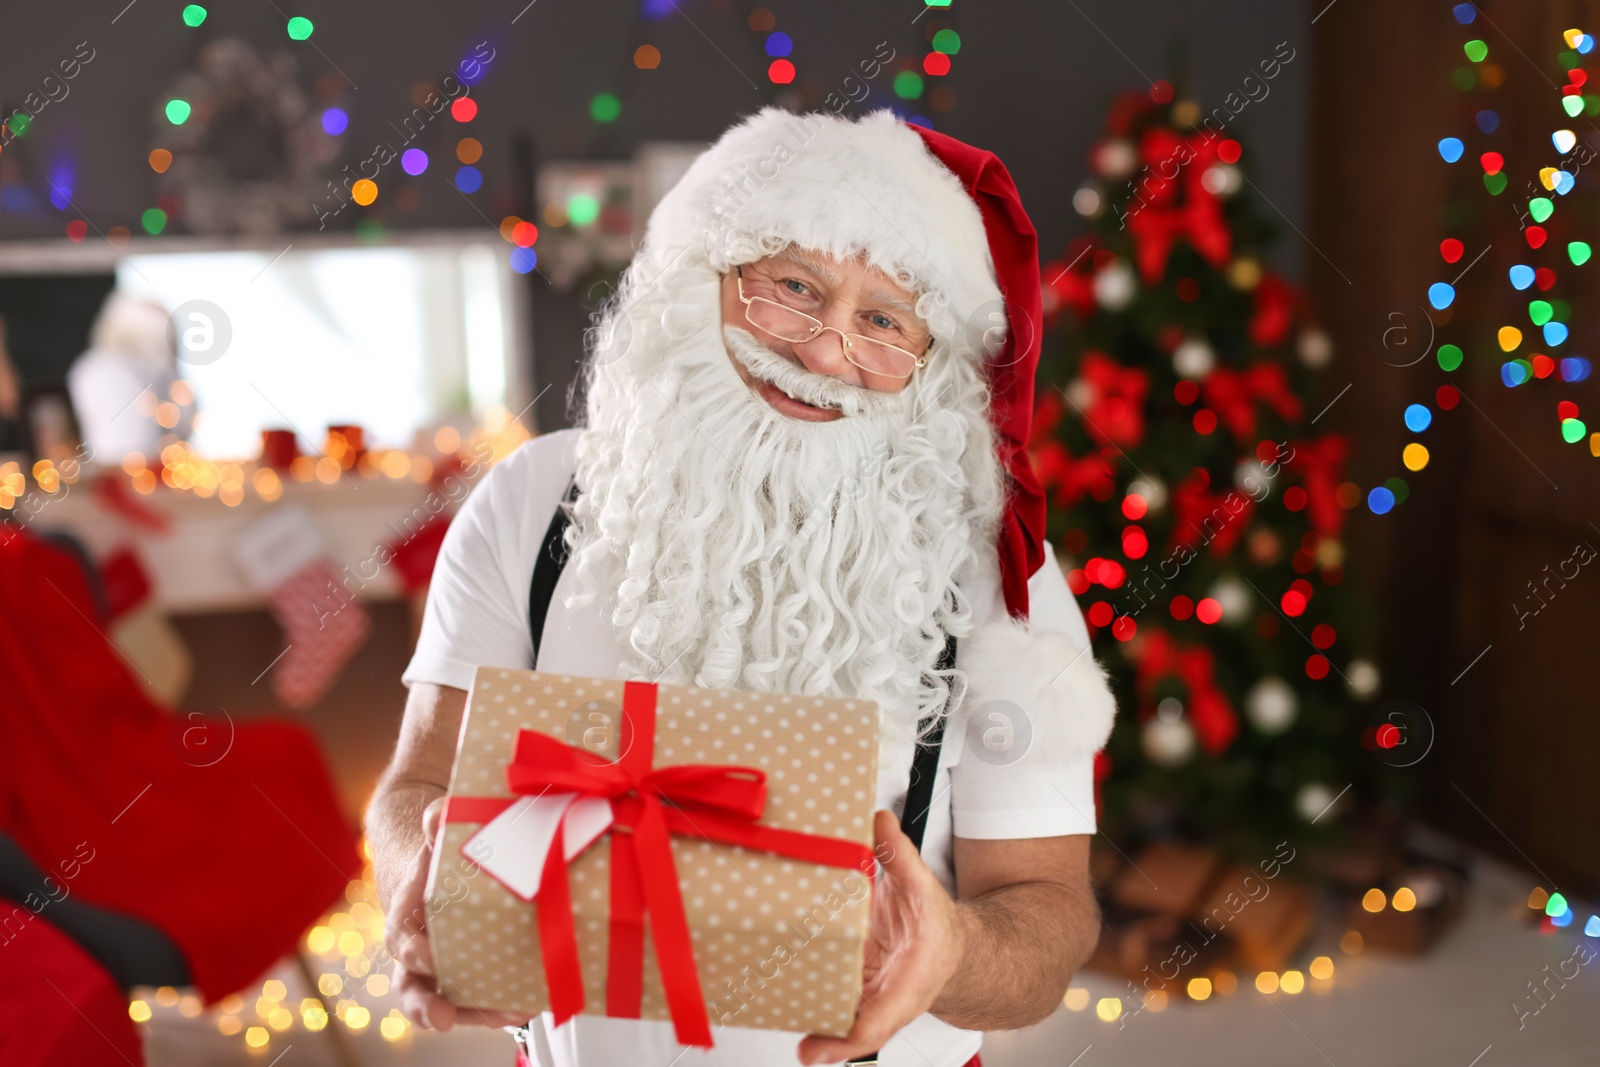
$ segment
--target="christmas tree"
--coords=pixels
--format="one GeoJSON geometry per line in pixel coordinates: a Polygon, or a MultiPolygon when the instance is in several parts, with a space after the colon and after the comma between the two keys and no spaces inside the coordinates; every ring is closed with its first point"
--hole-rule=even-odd
{"type": "Polygon", "coordinates": [[[1354,809],[1374,768],[1361,737],[1379,678],[1367,655],[1364,607],[1345,580],[1344,522],[1362,496],[1344,475],[1349,439],[1313,424],[1315,372],[1331,362],[1331,343],[1313,323],[1305,296],[1262,265],[1262,253],[1274,234],[1246,176],[1241,144],[1160,82],[1148,93],[1119,96],[1090,158],[1095,175],[1072,198],[1090,229],[1044,270],[1046,331],[1031,455],[1050,498],[1050,532],[1118,696],[1120,720],[1097,766],[1103,827],[1131,838],[1178,836],[1202,840],[1246,859],[1289,837],[1302,842],[1324,837],[1354,809]]]}

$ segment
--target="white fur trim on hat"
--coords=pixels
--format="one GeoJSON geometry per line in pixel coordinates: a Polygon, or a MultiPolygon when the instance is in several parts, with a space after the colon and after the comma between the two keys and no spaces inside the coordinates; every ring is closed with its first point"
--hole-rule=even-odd
{"type": "MultiPolygon", "coordinates": [[[[1004,701],[1020,709],[1031,727],[1031,748],[1060,756],[1086,755],[1101,748],[1111,733],[1116,707],[1105,673],[1087,648],[1079,648],[1070,636],[1052,631],[1031,631],[1026,623],[1008,615],[982,627],[960,643],[960,662],[968,680],[963,704],[967,714],[982,717],[985,703],[1004,701]]],[[[1008,719],[1016,713],[1007,708],[1008,719]]]]}
{"type": "Polygon", "coordinates": [[[1001,299],[981,212],[958,178],[931,153],[921,137],[886,108],[853,120],[824,111],[797,114],[769,106],[729,129],[695,161],[651,213],[643,247],[666,254],[683,249],[696,249],[717,272],[776,253],[791,243],[847,259],[864,252],[868,262],[922,295],[917,309],[935,335],[963,351],[975,347],[965,326],[976,316],[984,322],[1001,299]]]}

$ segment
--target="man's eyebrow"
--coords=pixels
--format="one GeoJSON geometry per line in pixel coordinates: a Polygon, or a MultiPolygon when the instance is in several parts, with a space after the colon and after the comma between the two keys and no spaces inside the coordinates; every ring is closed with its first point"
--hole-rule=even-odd
{"type": "Polygon", "coordinates": [[[910,318],[917,318],[914,306],[901,297],[884,290],[879,290],[868,294],[868,301],[890,310],[896,311],[910,318]]]}
{"type": "Polygon", "coordinates": [[[780,254],[780,258],[787,259],[805,268],[824,280],[829,286],[837,286],[841,284],[842,280],[838,273],[817,257],[806,251],[797,249],[789,249],[780,254]]]}
{"type": "MultiPolygon", "coordinates": [[[[822,279],[830,286],[839,286],[843,281],[836,272],[818,257],[807,251],[796,248],[790,248],[779,254],[779,258],[786,259],[803,267],[822,279]]],[[[867,301],[912,319],[918,318],[914,305],[903,298],[886,290],[880,289],[867,294],[867,301]]]]}

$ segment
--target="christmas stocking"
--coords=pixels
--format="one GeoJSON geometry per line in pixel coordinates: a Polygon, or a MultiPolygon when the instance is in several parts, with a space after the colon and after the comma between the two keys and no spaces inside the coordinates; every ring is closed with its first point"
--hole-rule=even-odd
{"type": "Polygon", "coordinates": [[[285,506],[273,510],[244,530],[234,547],[234,557],[250,585],[269,600],[274,615],[284,629],[287,646],[273,666],[272,685],[277,697],[290,708],[305,709],[318,701],[333,683],[346,662],[364,642],[371,628],[369,615],[340,580],[339,572],[327,555],[309,512],[299,506],[285,506]]]}
{"type": "Polygon", "coordinates": [[[126,543],[98,562],[98,567],[106,594],[110,619],[109,636],[118,649],[150,686],[159,701],[169,707],[176,706],[186,691],[192,674],[192,660],[182,638],[153,597],[151,579],[136,549],[126,543]]]}

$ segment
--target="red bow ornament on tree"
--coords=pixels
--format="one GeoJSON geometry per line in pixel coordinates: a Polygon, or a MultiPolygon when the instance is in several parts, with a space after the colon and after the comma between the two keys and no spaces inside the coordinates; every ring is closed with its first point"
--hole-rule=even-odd
{"type": "Polygon", "coordinates": [[[1087,493],[1100,500],[1107,499],[1115,489],[1110,463],[1098,451],[1082,457],[1073,457],[1066,447],[1053,433],[1065,410],[1058,393],[1044,393],[1036,407],[1028,449],[1031,461],[1041,483],[1060,506],[1070,508],[1087,493]]]}
{"type": "Polygon", "coordinates": [[[1303,414],[1302,405],[1289,389],[1286,369],[1280,363],[1262,362],[1239,372],[1219,365],[1200,383],[1205,404],[1213,409],[1238,441],[1252,441],[1256,431],[1256,402],[1265,402],[1285,420],[1297,421],[1303,414]]]}
{"type": "Polygon", "coordinates": [[[1254,307],[1247,329],[1251,341],[1263,347],[1274,347],[1285,340],[1294,321],[1296,306],[1304,301],[1302,295],[1276,274],[1267,273],[1252,291],[1254,307]]]}
{"type": "Polygon", "coordinates": [[[1255,502],[1251,498],[1235,490],[1225,494],[1213,494],[1208,491],[1209,477],[1203,470],[1196,470],[1172,491],[1171,502],[1174,520],[1171,544],[1187,543],[1191,549],[1197,549],[1200,543],[1209,544],[1213,558],[1224,558],[1229,554],[1248,526],[1255,502]]]}
{"type": "Polygon", "coordinates": [[[1080,361],[1078,378],[1071,390],[1072,399],[1085,419],[1087,433],[1101,445],[1135,446],[1142,441],[1144,430],[1143,406],[1149,385],[1149,373],[1142,369],[1124,367],[1103,353],[1092,351],[1085,354],[1080,361]]]}
{"type": "Polygon", "coordinates": [[[1095,311],[1097,303],[1094,291],[1093,257],[1089,253],[1094,246],[1092,238],[1079,238],[1072,243],[1063,257],[1042,267],[1043,289],[1043,328],[1047,331],[1054,327],[1064,309],[1070,308],[1081,322],[1095,311]]]}
{"type": "Polygon", "coordinates": [[[1135,689],[1143,702],[1153,702],[1156,685],[1168,677],[1177,677],[1187,688],[1186,710],[1201,746],[1213,756],[1226,750],[1237,735],[1239,728],[1237,716],[1226,697],[1215,683],[1213,652],[1204,646],[1179,644],[1163,630],[1151,630],[1143,641],[1135,673],[1135,689]]]}
{"type": "Polygon", "coordinates": [[[1339,536],[1344,518],[1344,510],[1338,503],[1337,488],[1344,478],[1344,465],[1350,453],[1349,440],[1342,435],[1330,433],[1311,441],[1292,442],[1293,456],[1285,466],[1300,474],[1302,485],[1307,495],[1307,511],[1311,524],[1319,535],[1330,538],[1339,536]]]}
{"type": "Polygon", "coordinates": [[[1130,203],[1123,221],[1135,245],[1135,258],[1145,284],[1152,284],[1162,279],[1173,244],[1180,237],[1216,268],[1224,267],[1231,253],[1231,235],[1224,217],[1220,198],[1204,186],[1204,173],[1217,162],[1215,137],[1199,136],[1183,140],[1168,130],[1151,130],[1140,147],[1149,175],[1135,183],[1136,200],[1130,203]]]}

